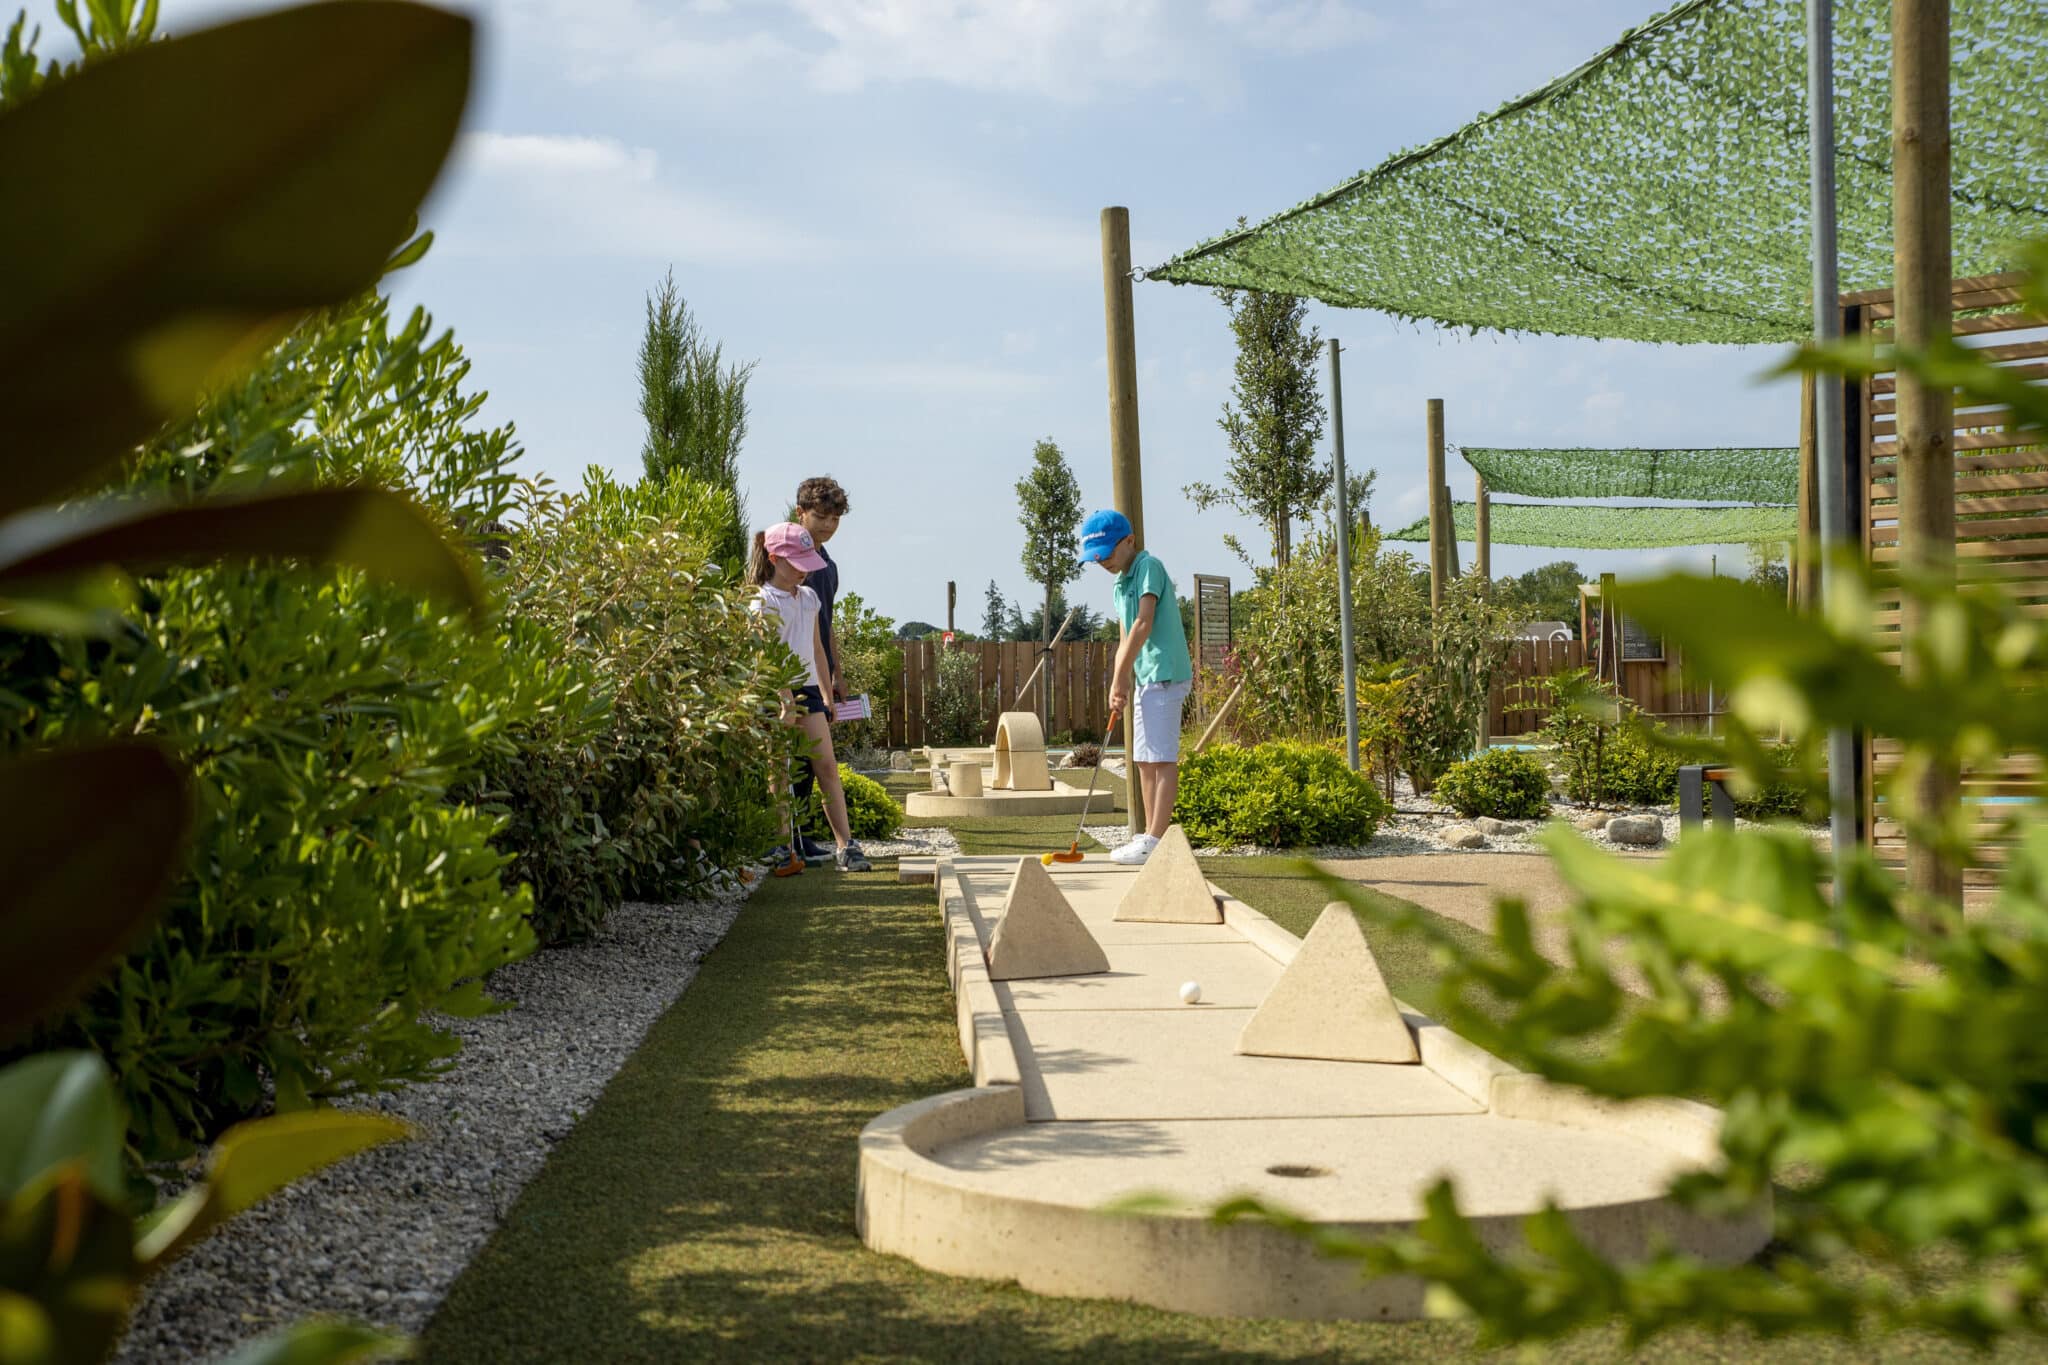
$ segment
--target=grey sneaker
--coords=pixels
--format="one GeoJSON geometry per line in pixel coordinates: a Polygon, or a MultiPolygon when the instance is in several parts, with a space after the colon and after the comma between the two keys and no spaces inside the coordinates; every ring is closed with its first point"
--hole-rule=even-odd
{"type": "Polygon", "coordinates": [[[835,862],[837,870],[844,872],[872,872],[872,865],[857,842],[851,841],[837,850],[835,862]]]}

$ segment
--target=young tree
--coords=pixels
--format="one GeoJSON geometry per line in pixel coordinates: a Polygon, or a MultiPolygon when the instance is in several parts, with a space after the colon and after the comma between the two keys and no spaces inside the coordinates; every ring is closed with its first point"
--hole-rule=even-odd
{"type": "Polygon", "coordinates": [[[989,639],[999,640],[1004,638],[1010,609],[993,578],[988,585],[985,596],[985,611],[982,634],[989,639]]]}
{"type": "Polygon", "coordinates": [[[1222,503],[1256,519],[1268,529],[1275,565],[1285,567],[1292,553],[1292,519],[1314,514],[1329,492],[1332,471],[1314,453],[1325,427],[1325,412],[1316,377],[1320,340],[1317,329],[1304,326],[1306,301],[1289,296],[1219,288],[1238,346],[1232,402],[1226,402],[1219,423],[1230,443],[1229,485],[1221,489],[1198,481],[1183,490],[1200,511],[1222,503]]]}
{"type": "Polygon", "coordinates": [[[1026,576],[1043,587],[1042,639],[1049,640],[1056,627],[1053,600],[1081,571],[1078,530],[1083,513],[1079,486],[1059,447],[1049,438],[1036,442],[1031,471],[1015,485],[1025,537],[1022,559],[1026,576]]]}
{"type": "Polygon", "coordinates": [[[733,568],[743,561],[747,549],[746,514],[739,486],[739,452],[748,428],[746,390],[754,364],[724,364],[722,344],[707,341],[676,288],[671,270],[646,302],[646,323],[638,358],[641,392],[640,409],[648,427],[642,457],[646,478],[660,481],[678,470],[731,492],[736,516],[712,550],[719,562],[733,568]]]}
{"type": "Polygon", "coordinates": [[[1562,620],[1577,632],[1579,588],[1586,576],[1574,561],[1555,561],[1514,577],[1504,577],[1495,581],[1494,598],[1523,621],[1562,620]]]}
{"type": "Polygon", "coordinates": [[[1789,596],[1789,570],[1785,544],[1764,542],[1748,546],[1748,576],[1750,580],[1782,597],[1789,596]]]}

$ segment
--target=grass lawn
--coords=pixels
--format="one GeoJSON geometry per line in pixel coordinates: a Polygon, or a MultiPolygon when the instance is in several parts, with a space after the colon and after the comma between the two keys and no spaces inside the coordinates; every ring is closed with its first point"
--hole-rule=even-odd
{"type": "MultiPolygon", "coordinates": [[[[457,1284],[421,1343],[427,1362],[735,1361],[848,1360],[1167,1362],[1246,1360],[1443,1361],[1469,1352],[1469,1332],[1442,1322],[1368,1325],[1201,1319],[1114,1302],[1040,1298],[1010,1286],[946,1278],[864,1249],[852,1229],[856,1133],[872,1116],[899,1104],[970,1083],[958,1050],[931,887],[900,885],[887,861],[870,877],[816,873],[764,886],[679,1000],[518,1200],[498,1233],[457,1284]]],[[[1980,1359],[1942,1345],[1845,1346],[1803,1341],[1767,1349],[1687,1335],[1661,1341],[1634,1359],[1658,1362],[1980,1359]]],[[[1306,928],[1322,899],[1275,860],[1217,860],[1217,880],[1294,929],[1306,928]]],[[[1035,853],[1071,839],[1071,820],[974,821],[958,830],[967,851],[1035,853]]],[[[1386,944],[1382,959],[1393,986],[1420,1005],[1429,967],[1386,944]]],[[[1548,1351],[1557,1362],[1626,1359],[1605,1335],[1548,1351]]]]}

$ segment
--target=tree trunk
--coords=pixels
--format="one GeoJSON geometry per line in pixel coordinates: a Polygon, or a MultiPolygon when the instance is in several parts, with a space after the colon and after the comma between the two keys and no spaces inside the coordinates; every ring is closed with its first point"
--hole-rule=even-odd
{"type": "MultiPolygon", "coordinates": [[[[1899,347],[1921,350],[1950,334],[1952,319],[1949,83],[1951,66],[1948,0],[1895,0],[1892,8],[1895,339],[1899,347]]],[[[1899,570],[1955,581],[1955,476],[1952,393],[1900,369],[1896,379],[1899,570]]],[[[1923,895],[1961,903],[1962,871],[1923,836],[1908,833],[1907,883],[1923,895]]],[[[1960,799],[1960,777],[1952,762],[1933,763],[1916,785],[1923,820],[1948,816],[1960,799]]],[[[1909,598],[1902,603],[1901,636],[1908,647],[1901,662],[1909,680],[1923,671],[1913,647],[1928,627],[1927,610],[1909,598]]]]}

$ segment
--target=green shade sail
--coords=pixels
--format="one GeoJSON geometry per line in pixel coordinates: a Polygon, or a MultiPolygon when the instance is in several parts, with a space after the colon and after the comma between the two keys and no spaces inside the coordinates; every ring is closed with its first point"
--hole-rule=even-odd
{"type": "MultiPolygon", "coordinates": [[[[1773,507],[1699,507],[1494,503],[1490,503],[1489,540],[1494,545],[1587,549],[1643,549],[1701,545],[1788,541],[1797,535],[1796,509],[1773,507]]],[[[1475,503],[1456,502],[1453,515],[1458,541],[1475,541],[1475,503]]],[[[1429,536],[1428,519],[1424,518],[1383,537],[1390,541],[1427,543],[1429,536]]]]}
{"type": "Polygon", "coordinates": [[[1682,501],[1737,502],[1790,505],[1797,502],[1798,453],[1795,447],[1758,447],[1687,449],[1494,448],[1458,447],[1465,461],[1484,477],[1490,492],[1542,498],[1652,498],[1682,501]]]}
{"type": "MultiPolygon", "coordinates": [[[[1665,342],[1777,343],[1810,334],[1804,0],[1690,0],[1633,30],[1575,71],[1427,146],[1401,154],[1290,210],[1187,251],[1146,275],[1175,283],[1253,288],[1457,326],[1665,342]]],[[[2041,116],[2041,87],[2048,74],[2048,4],[2038,0],[1952,0],[1954,275],[1969,276],[2010,268],[2012,242],[2048,228],[2048,121],[2041,116]]],[[[1844,291],[1888,287],[1891,278],[1889,0],[1837,0],[1835,18],[1840,276],[1844,291]]]]}

